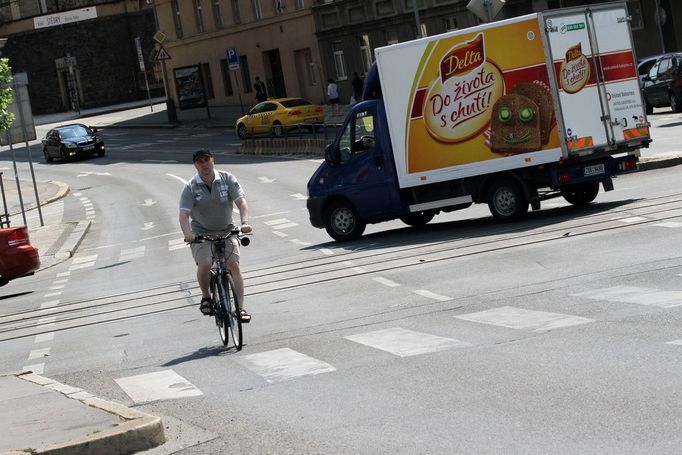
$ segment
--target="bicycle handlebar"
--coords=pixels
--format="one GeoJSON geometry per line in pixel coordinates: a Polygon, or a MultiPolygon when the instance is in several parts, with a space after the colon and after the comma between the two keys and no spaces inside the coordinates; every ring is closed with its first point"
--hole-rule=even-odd
{"type": "Polygon", "coordinates": [[[230,233],[221,235],[213,235],[197,234],[193,242],[187,242],[190,243],[201,243],[207,241],[214,241],[225,240],[236,235],[238,238],[242,246],[248,246],[250,243],[250,239],[246,235],[242,233],[240,229],[234,229],[230,233]]]}

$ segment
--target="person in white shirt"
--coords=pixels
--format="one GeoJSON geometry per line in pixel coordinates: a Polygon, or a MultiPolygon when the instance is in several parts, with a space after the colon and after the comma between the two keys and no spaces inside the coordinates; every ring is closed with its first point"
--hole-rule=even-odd
{"type": "Polygon", "coordinates": [[[329,78],[328,81],[327,93],[330,103],[332,107],[332,113],[334,116],[338,115],[338,111],[340,100],[338,86],[332,78],[329,78]]]}

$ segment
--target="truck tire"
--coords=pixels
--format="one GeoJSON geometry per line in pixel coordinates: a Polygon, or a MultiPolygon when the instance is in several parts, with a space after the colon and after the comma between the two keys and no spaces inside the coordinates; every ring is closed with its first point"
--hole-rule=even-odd
{"type": "Polygon", "coordinates": [[[507,178],[503,178],[493,183],[488,192],[488,203],[490,211],[494,218],[500,221],[514,221],[522,218],[527,214],[528,208],[528,202],[520,186],[514,180],[507,178]]]}
{"type": "Polygon", "coordinates": [[[366,223],[360,219],[358,213],[350,203],[346,201],[336,201],[326,209],[324,217],[324,225],[327,232],[334,240],[341,242],[353,240],[360,238],[365,230],[366,223]]]}
{"type": "Polygon", "coordinates": [[[410,226],[417,227],[421,227],[425,225],[431,221],[435,217],[435,213],[431,211],[423,211],[419,212],[416,212],[404,215],[399,218],[404,223],[410,226]]]}
{"type": "Polygon", "coordinates": [[[566,201],[575,206],[585,206],[591,203],[596,197],[599,191],[599,182],[595,181],[596,182],[590,182],[578,185],[573,185],[561,188],[562,195],[566,201]]]}

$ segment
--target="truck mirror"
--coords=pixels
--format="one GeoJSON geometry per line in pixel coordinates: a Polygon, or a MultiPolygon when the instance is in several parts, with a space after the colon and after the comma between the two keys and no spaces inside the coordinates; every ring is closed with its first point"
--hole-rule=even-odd
{"type": "Polygon", "coordinates": [[[339,153],[339,149],[332,144],[328,144],[325,149],[325,160],[327,164],[333,167],[339,164],[340,158],[339,153]]]}

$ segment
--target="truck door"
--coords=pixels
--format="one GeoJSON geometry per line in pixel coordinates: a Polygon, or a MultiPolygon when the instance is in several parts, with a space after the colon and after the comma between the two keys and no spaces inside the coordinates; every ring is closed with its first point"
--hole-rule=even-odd
{"type": "Polygon", "coordinates": [[[552,61],[553,79],[558,92],[560,117],[556,120],[563,131],[562,139],[566,142],[565,152],[586,155],[597,149],[612,150],[621,142],[627,142],[649,136],[641,95],[627,12],[624,4],[571,8],[543,13],[544,25],[552,61]]]}
{"type": "Polygon", "coordinates": [[[398,205],[397,184],[395,180],[395,174],[391,160],[387,158],[384,143],[380,138],[379,123],[376,117],[375,106],[367,109],[359,109],[353,112],[342,133],[338,144],[344,163],[345,172],[344,185],[347,195],[352,201],[362,218],[389,213],[396,213],[399,209],[398,205]]]}

